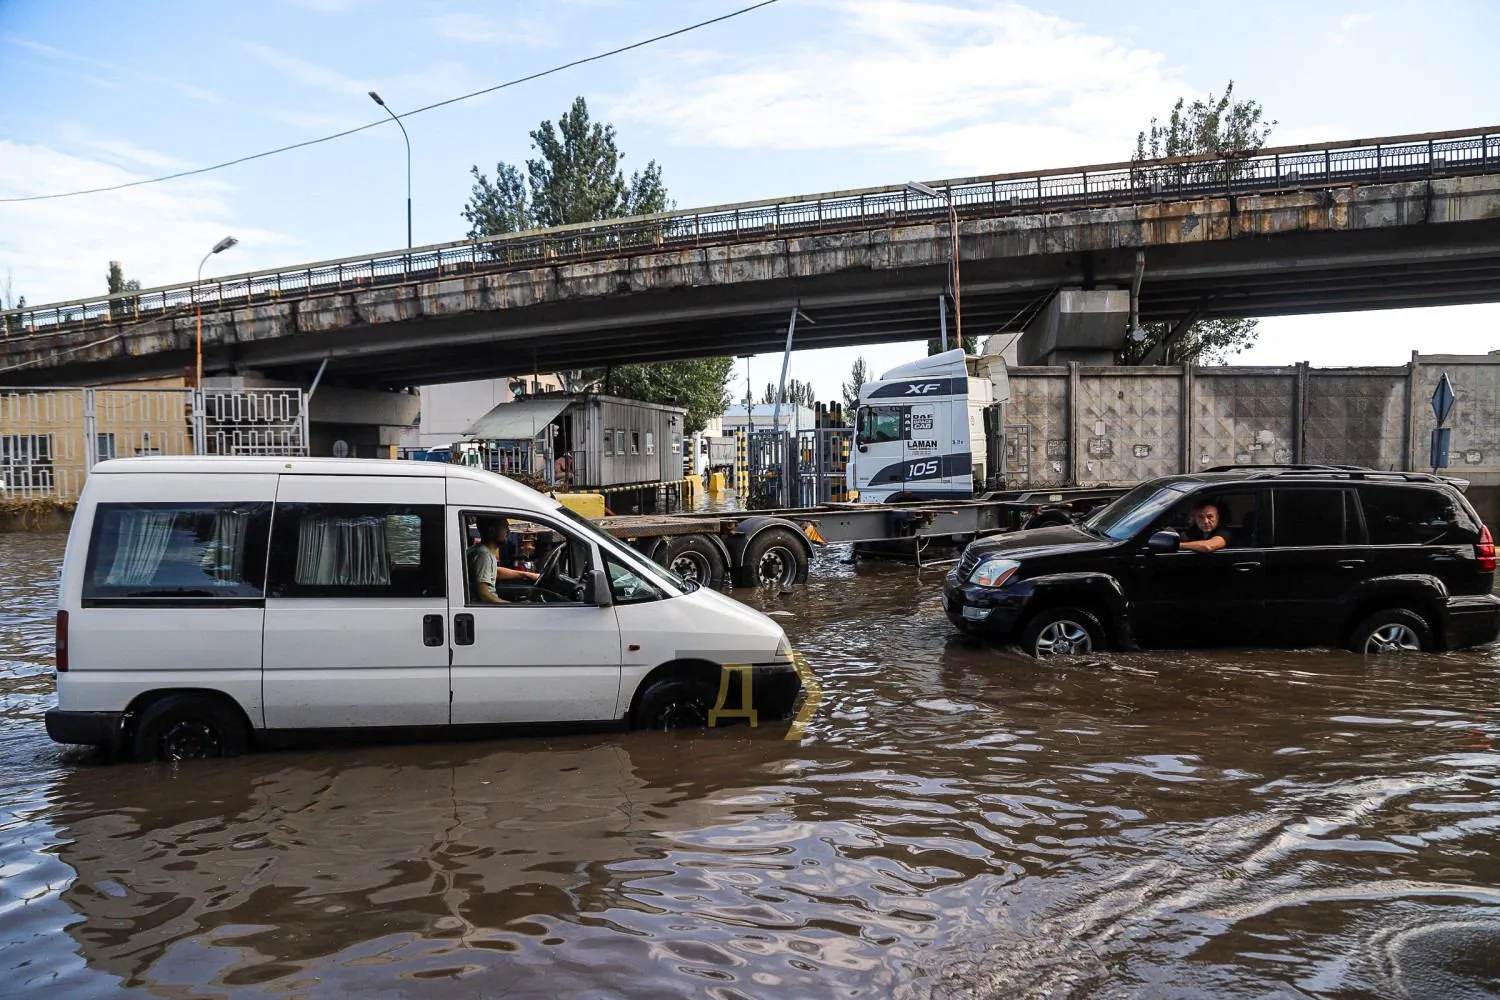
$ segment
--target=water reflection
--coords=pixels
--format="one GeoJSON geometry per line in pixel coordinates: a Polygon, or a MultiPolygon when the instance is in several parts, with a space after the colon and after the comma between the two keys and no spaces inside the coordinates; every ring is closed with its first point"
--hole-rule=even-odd
{"type": "Polygon", "coordinates": [[[801,996],[1494,996],[1500,927],[1500,864],[1492,850],[1500,820],[1500,689],[1492,650],[1379,662],[1333,652],[1111,654],[1071,664],[1042,664],[952,634],[930,579],[893,564],[848,564],[826,552],[806,588],[743,596],[778,617],[819,674],[827,699],[800,743],[744,727],[695,738],[640,734],[276,753],[193,766],[106,766],[56,750],[39,731],[49,689],[50,593],[60,544],[0,538],[0,568],[20,582],[3,624],[5,724],[0,730],[0,964],[17,990],[73,996],[138,986],[160,995],[801,996]]]}

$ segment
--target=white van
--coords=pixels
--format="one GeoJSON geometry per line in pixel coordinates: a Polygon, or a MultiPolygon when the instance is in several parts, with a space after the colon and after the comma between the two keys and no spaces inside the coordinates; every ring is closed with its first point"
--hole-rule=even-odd
{"type": "Polygon", "coordinates": [[[142,760],[233,755],[257,741],[385,729],[453,734],[466,727],[608,724],[666,728],[705,725],[712,709],[729,707],[776,718],[788,714],[801,687],[786,636],[776,622],[718,592],[693,588],[555,501],[502,476],[459,466],[427,462],[231,457],[152,457],[105,461],[91,470],[66,548],[57,621],[57,708],[45,714],[47,731],[56,742],[114,746],[142,760]],[[501,517],[524,542],[539,579],[495,582],[492,594],[505,603],[482,603],[467,569],[475,530],[501,517]],[[751,705],[739,704],[743,671],[749,670],[751,705]]]}

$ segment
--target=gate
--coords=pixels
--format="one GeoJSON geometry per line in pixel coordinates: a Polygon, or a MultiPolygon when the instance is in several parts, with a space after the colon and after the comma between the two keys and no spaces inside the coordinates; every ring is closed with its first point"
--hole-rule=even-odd
{"type": "Polygon", "coordinates": [[[815,506],[844,499],[847,491],[846,470],[854,432],[846,428],[818,428],[799,432],[797,436],[798,470],[796,506],[815,506]]]}

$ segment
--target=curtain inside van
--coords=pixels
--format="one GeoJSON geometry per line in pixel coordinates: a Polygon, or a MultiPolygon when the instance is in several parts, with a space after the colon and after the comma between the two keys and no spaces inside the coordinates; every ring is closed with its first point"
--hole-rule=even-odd
{"type": "Polygon", "coordinates": [[[387,519],[381,516],[345,517],[306,513],[301,518],[298,535],[298,557],[294,577],[296,584],[304,586],[386,586],[390,584],[390,560],[388,552],[387,519]]]}
{"type": "Polygon", "coordinates": [[[105,586],[143,586],[151,583],[162,563],[170,543],[177,512],[168,510],[129,510],[121,513],[116,546],[112,565],[104,581],[105,586]]]}
{"type": "Polygon", "coordinates": [[[244,540],[249,521],[249,513],[228,509],[216,511],[214,518],[213,534],[201,558],[201,565],[217,581],[225,583],[244,583],[244,540]]]}

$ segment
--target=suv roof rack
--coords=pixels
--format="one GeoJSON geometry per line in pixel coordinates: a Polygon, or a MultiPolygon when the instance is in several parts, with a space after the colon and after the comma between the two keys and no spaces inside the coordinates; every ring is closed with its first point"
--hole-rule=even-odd
{"type": "Polygon", "coordinates": [[[1254,479],[1308,477],[1328,477],[1361,480],[1379,480],[1427,483],[1440,483],[1454,486],[1463,492],[1469,484],[1468,480],[1422,472],[1372,469],[1368,467],[1348,465],[1240,465],[1236,466],[1216,466],[1201,471],[1211,473],[1242,472],[1254,479]]]}

